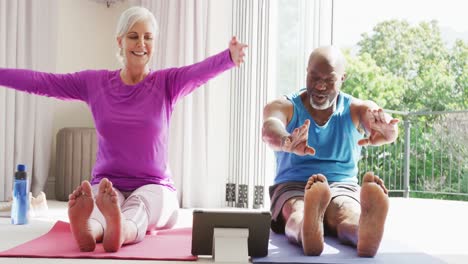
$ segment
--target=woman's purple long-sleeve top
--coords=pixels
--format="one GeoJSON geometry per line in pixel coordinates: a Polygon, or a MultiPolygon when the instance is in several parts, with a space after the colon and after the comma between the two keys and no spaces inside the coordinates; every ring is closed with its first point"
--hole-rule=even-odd
{"type": "Polygon", "coordinates": [[[96,127],[98,140],[98,148],[96,161],[93,171],[92,184],[96,184],[105,177],[112,181],[114,187],[122,191],[130,191],[147,184],[158,184],[166,186],[174,190],[173,184],[168,166],[168,134],[171,114],[178,99],[188,94],[212,78],[234,66],[228,49],[218,54],[208,58],[201,62],[185,67],[167,69],[151,72],[146,78],[136,85],[125,85],[120,78],[120,70],[111,71],[105,70],[90,70],[68,74],[55,74],[38,72],[29,70],[0,68],[0,85],[35,94],[64,99],[80,100],[86,102],[92,111],[96,127]]]}

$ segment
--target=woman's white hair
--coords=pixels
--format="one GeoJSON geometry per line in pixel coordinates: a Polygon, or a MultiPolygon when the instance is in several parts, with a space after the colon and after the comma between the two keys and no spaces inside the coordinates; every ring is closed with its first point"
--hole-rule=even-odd
{"type": "MultiPolygon", "coordinates": [[[[133,26],[136,22],[143,21],[147,21],[151,23],[153,30],[153,36],[156,36],[158,32],[158,25],[155,16],[147,9],[143,7],[138,6],[134,6],[124,11],[121,15],[117,24],[116,33],[116,37],[121,37],[125,35],[133,26]]],[[[120,47],[118,52],[117,57],[120,62],[125,66],[125,60],[123,51],[120,47]]]]}

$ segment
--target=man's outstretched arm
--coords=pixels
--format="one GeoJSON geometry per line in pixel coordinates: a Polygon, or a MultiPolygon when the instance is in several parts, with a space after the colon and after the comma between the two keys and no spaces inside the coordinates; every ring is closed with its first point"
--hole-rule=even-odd
{"type": "Polygon", "coordinates": [[[367,138],[362,139],[358,141],[358,144],[362,146],[370,145],[374,146],[378,146],[391,143],[395,141],[398,135],[398,125],[399,119],[394,118],[388,114],[384,112],[382,108],[378,107],[374,102],[370,101],[363,101],[359,111],[359,115],[360,125],[366,130],[367,138]]]}
{"type": "Polygon", "coordinates": [[[262,130],[262,138],[273,150],[278,151],[290,152],[299,155],[315,155],[315,150],[307,144],[309,125],[310,127],[310,121],[308,120],[300,127],[294,129],[293,133],[290,134],[286,129],[287,124],[292,116],[293,108],[292,103],[285,99],[278,99],[266,105],[264,109],[264,118],[262,130]]]}

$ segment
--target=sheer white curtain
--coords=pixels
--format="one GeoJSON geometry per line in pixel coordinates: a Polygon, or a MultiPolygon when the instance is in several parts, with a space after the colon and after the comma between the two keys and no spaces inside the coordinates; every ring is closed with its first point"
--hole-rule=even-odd
{"type": "MultiPolygon", "coordinates": [[[[215,173],[210,172],[211,163],[216,162],[216,155],[227,155],[227,150],[223,153],[214,153],[217,145],[226,143],[208,138],[214,133],[209,129],[218,129],[210,123],[210,113],[212,105],[210,101],[212,97],[210,87],[214,81],[210,81],[209,83],[201,87],[178,103],[172,116],[170,134],[170,147],[169,151],[170,165],[182,207],[217,207],[223,204],[222,198],[226,171],[215,173]]],[[[217,21],[210,21],[213,14],[210,7],[214,2],[207,0],[143,0],[139,3],[152,11],[158,21],[159,27],[159,34],[156,38],[154,68],[158,69],[188,65],[202,60],[228,47],[229,38],[224,38],[223,44],[210,49],[211,38],[219,37],[218,33],[209,31],[217,21]]],[[[213,89],[221,89],[229,93],[227,85],[223,87],[213,87],[213,89]]],[[[228,26],[225,33],[231,31],[228,26]]],[[[230,1],[223,1],[230,5],[230,1]]]]}
{"type": "MultiPolygon", "coordinates": [[[[16,164],[22,163],[26,164],[32,191],[34,195],[43,190],[49,172],[50,156],[52,137],[51,120],[48,99],[22,93],[0,87],[0,200],[4,201],[11,196],[13,176],[16,164]]],[[[53,54],[55,50],[53,46],[54,42],[55,25],[54,21],[56,1],[52,0],[39,1],[29,0],[0,0],[0,67],[13,68],[24,68],[48,71],[53,70],[55,61],[53,54]]]]}
{"type": "Polygon", "coordinates": [[[274,173],[274,166],[269,166],[273,161],[272,153],[268,151],[261,138],[261,132],[263,117],[263,108],[271,98],[271,87],[275,86],[272,82],[272,61],[270,55],[274,51],[275,43],[271,36],[272,26],[270,17],[271,13],[271,0],[252,1],[248,0],[234,0],[232,9],[233,17],[233,33],[246,40],[249,44],[249,58],[243,67],[233,74],[230,105],[230,124],[231,130],[229,141],[229,169],[226,202],[227,206],[250,208],[268,208],[268,186],[274,173]]]}
{"type": "Polygon", "coordinates": [[[231,130],[229,141],[229,167],[228,188],[226,198],[228,206],[256,208],[269,208],[268,186],[273,184],[276,163],[272,152],[261,139],[261,130],[263,118],[263,108],[268,102],[282,94],[276,91],[293,91],[304,87],[306,68],[308,57],[313,48],[325,44],[330,44],[331,30],[331,9],[332,1],[326,0],[311,1],[307,0],[259,0],[255,1],[247,0],[233,0],[232,10],[233,22],[233,34],[237,35],[249,43],[249,57],[245,64],[233,77],[230,100],[231,113],[229,117],[231,130]],[[285,76],[292,76],[292,82],[285,83],[285,76]]]}

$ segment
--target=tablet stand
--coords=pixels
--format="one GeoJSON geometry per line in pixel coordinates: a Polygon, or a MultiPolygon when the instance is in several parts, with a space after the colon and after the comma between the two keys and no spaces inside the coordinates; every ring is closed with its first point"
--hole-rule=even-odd
{"type": "Polygon", "coordinates": [[[213,234],[213,255],[215,263],[249,263],[248,246],[248,240],[249,232],[248,228],[216,228],[215,226],[213,234]]]}

